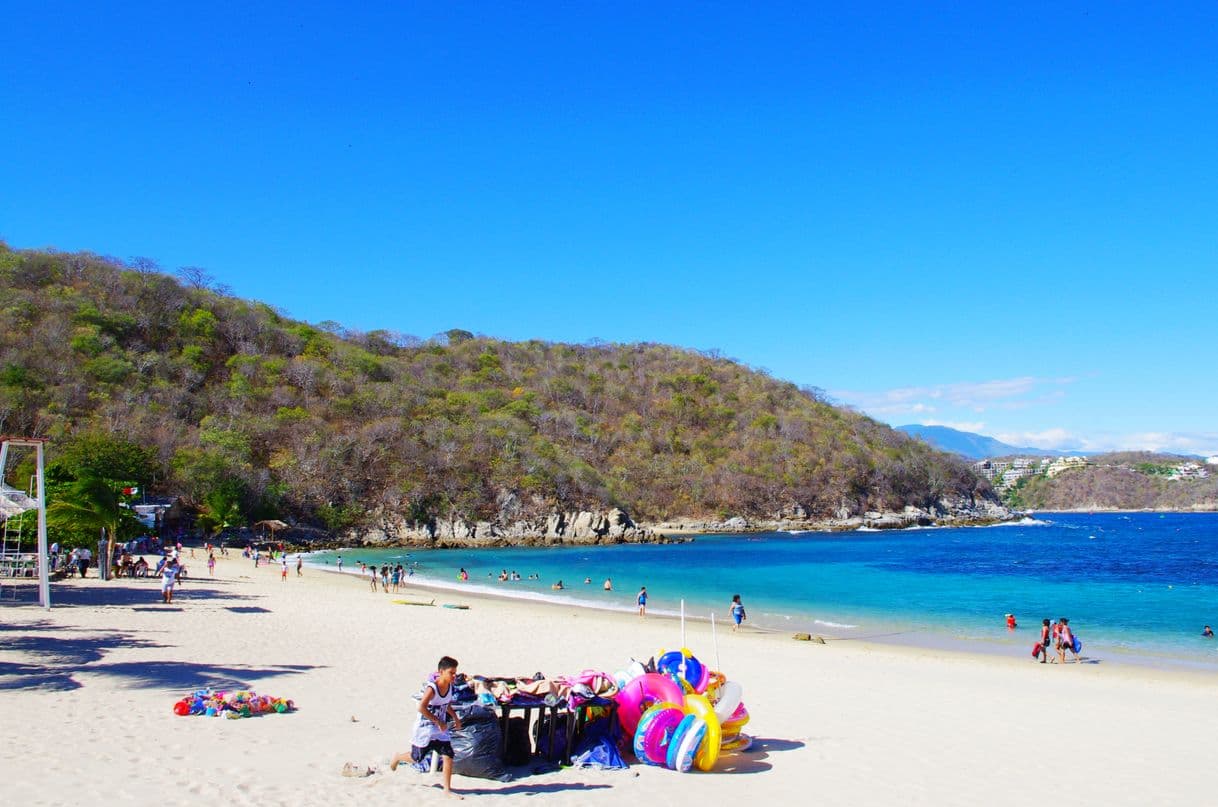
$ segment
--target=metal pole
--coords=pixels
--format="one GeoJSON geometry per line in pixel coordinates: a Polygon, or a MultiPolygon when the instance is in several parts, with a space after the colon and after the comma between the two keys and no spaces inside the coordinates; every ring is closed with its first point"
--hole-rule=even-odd
{"type": "Polygon", "coordinates": [[[44,609],[51,609],[48,562],[49,558],[46,527],[45,471],[44,445],[40,442],[35,445],[36,453],[37,496],[38,508],[38,526],[37,531],[38,545],[39,591],[40,603],[44,609]]]}
{"type": "Polygon", "coordinates": [[[680,602],[680,614],[681,636],[681,648],[687,647],[686,640],[685,617],[685,602],[683,598],[680,602]]]}

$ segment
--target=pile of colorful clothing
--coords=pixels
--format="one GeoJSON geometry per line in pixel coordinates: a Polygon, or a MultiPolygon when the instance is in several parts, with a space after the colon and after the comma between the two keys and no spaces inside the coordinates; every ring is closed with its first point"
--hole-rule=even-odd
{"type": "Polygon", "coordinates": [[[284,713],[294,711],[295,707],[293,700],[261,695],[249,690],[225,691],[215,691],[206,688],[185,696],[173,705],[173,712],[180,716],[194,715],[223,716],[234,719],[272,713],[284,713]]]}

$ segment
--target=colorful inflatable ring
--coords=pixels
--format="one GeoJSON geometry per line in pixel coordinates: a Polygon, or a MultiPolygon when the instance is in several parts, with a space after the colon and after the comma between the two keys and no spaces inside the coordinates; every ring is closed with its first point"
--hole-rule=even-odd
{"type": "Polygon", "coordinates": [[[694,687],[695,691],[699,694],[705,694],[711,682],[711,673],[708,667],[704,665],[701,668],[702,674],[699,680],[694,687]]]}
{"type": "Polygon", "coordinates": [[[687,647],[677,651],[670,651],[662,654],[656,663],[657,671],[679,677],[696,689],[696,685],[702,681],[704,667],[687,647]]]}
{"type": "Polygon", "coordinates": [[[741,704],[732,715],[730,719],[721,723],[724,733],[737,733],[749,722],[750,718],[749,712],[745,706],[741,704]]]}
{"type": "Polygon", "coordinates": [[[741,733],[730,739],[723,742],[722,749],[722,753],[735,753],[748,751],[752,746],[753,740],[749,735],[741,733]]]}
{"type": "Polygon", "coordinates": [[[681,746],[687,734],[697,718],[693,715],[686,713],[673,731],[668,743],[665,765],[671,769],[676,770],[681,746]]]}
{"type": "Polygon", "coordinates": [[[663,709],[648,725],[643,738],[642,746],[644,755],[641,759],[647,763],[662,766],[666,765],[669,751],[673,744],[677,729],[686,717],[679,708],[673,708],[663,709]]]}
{"type": "Polygon", "coordinates": [[[661,703],[655,705],[646,712],[640,720],[633,738],[632,746],[635,756],[639,761],[651,763],[647,756],[645,741],[648,728],[663,712],[675,710],[679,712],[681,708],[675,703],[661,703]]]}
{"type": "Polygon", "coordinates": [[[714,708],[715,714],[721,723],[728,722],[735,717],[734,713],[742,702],[743,689],[739,683],[732,681],[727,681],[719,689],[719,698],[714,708]]]}
{"type": "Polygon", "coordinates": [[[681,739],[679,745],[675,742],[670,745],[670,767],[674,770],[683,773],[689,772],[693,765],[698,751],[705,743],[707,727],[705,722],[700,718],[692,715],[693,719],[681,739]],[[672,755],[673,744],[677,746],[675,760],[672,755]]]}
{"type": "Polygon", "coordinates": [[[654,704],[663,702],[684,703],[684,694],[681,687],[667,676],[655,673],[646,673],[630,681],[617,693],[618,713],[619,721],[628,736],[633,735],[643,714],[654,704]]]}
{"type": "Polygon", "coordinates": [[[705,724],[705,738],[698,748],[694,761],[699,770],[706,772],[713,768],[719,756],[722,737],[721,726],[708,699],[701,694],[686,695],[684,706],[687,712],[696,716],[705,724]]]}

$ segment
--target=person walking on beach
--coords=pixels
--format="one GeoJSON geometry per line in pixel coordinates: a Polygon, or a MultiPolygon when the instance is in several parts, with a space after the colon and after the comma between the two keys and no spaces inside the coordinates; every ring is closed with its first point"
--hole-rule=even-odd
{"type": "Polygon", "coordinates": [[[1040,636],[1041,650],[1041,663],[1048,663],[1050,648],[1052,640],[1052,630],[1050,618],[1043,618],[1040,636]]]}
{"type": "Polygon", "coordinates": [[[343,559],[340,553],[336,558],[336,562],[337,568],[340,573],[343,571],[343,559]]]}
{"type": "Polygon", "coordinates": [[[642,618],[646,616],[646,608],[648,596],[645,586],[642,586],[637,596],[636,600],[638,607],[639,616],[642,618]]]}
{"type": "Polygon", "coordinates": [[[377,568],[375,566],[368,567],[371,590],[376,593],[377,589],[377,568]]]}
{"type": "Polygon", "coordinates": [[[733,631],[739,631],[742,622],[747,618],[747,616],[741,600],[740,594],[733,595],[730,607],[730,611],[733,621],[733,631]]]}
{"type": "Polygon", "coordinates": [[[161,590],[163,603],[167,604],[171,604],[173,599],[173,589],[177,581],[178,567],[177,561],[171,561],[164,562],[161,572],[161,577],[162,583],[161,590]]]}
{"type": "Polygon", "coordinates": [[[462,727],[461,720],[452,707],[453,689],[458,663],[453,657],[445,656],[438,661],[436,678],[425,683],[419,705],[417,709],[418,714],[412,739],[410,752],[395,755],[390,763],[390,770],[395,771],[400,763],[410,760],[418,763],[426,759],[434,752],[439,754],[443,761],[443,788],[445,793],[461,798],[465,798],[451,790],[451,785],[454,757],[448,721],[451,717],[453,729],[460,731],[462,727]]]}
{"type": "Polygon", "coordinates": [[[288,578],[288,562],[286,556],[282,556],[281,561],[281,582],[285,583],[288,578]]]}
{"type": "Polygon", "coordinates": [[[1063,617],[1059,619],[1060,631],[1058,650],[1059,660],[1061,664],[1066,664],[1066,651],[1069,650],[1074,656],[1076,664],[1082,662],[1074,648],[1074,637],[1067,618],[1063,617]]]}
{"type": "Polygon", "coordinates": [[[209,570],[209,576],[214,576],[214,570],[216,562],[215,558],[214,553],[209,553],[207,565],[209,570]]]}
{"type": "Polygon", "coordinates": [[[297,556],[296,573],[298,577],[302,576],[302,570],[303,562],[302,557],[298,554],[297,556]]]}

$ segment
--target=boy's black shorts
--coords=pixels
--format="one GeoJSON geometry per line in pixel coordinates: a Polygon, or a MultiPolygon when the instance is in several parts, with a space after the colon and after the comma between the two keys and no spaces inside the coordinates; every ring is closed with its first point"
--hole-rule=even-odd
{"type": "Polygon", "coordinates": [[[452,758],[456,758],[450,741],[433,740],[425,747],[412,746],[411,757],[414,762],[419,762],[425,759],[433,751],[437,752],[442,756],[452,758]]]}

